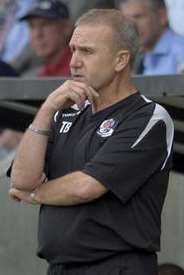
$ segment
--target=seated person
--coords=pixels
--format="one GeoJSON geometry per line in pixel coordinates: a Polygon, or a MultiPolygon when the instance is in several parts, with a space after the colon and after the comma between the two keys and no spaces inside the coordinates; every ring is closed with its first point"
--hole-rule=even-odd
{"type": "Polygon", "coordinates": [[[137,27],[139,34],[139,41],[140,51],[142,54],[142,58],[140,58],[135,67],[135,73],[148,75],[174,74],[180,71],[180,66],[184,61],[184,37],[177,34],[169,28],[168,19],[167,9],[164,0],[120,0],[116,2],[118,7],[121,10],[122,14],[133,19],[137,27]]]}
{"type": "Polygon", "coordinates": [[[47,0],[43,0],[33,6],[20,20],[27,20],[30,29],[31,39],[31,44],[37,55],[39,57],[42,59],[44,64],[36,73],[37,76],[66,76],[70,75],[69,62],[70,64],[71,54],[70,50],[68,46],[68,41],[70,37],[72,29],[72,25],[70,19],[69,11],[66,5],[59,0],[52,1],[47,0]]]}

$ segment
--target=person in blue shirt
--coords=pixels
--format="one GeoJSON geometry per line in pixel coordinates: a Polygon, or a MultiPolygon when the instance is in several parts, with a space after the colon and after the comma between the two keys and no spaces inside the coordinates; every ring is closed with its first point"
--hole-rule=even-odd
{"type": "Polygon", "coordinates": [[[178,73],[182,64],[184,63],[184,37],[174,32],[169,26],[167,9],[164,0],[121,0],[117,2],[118,8],[121,10],[122,14],[131,18],[135,21],[139,34],[139,42],[140,52],[142,55],[135,67],[135,73],[147,75],[152,75],[173,74],[178,73]]]}

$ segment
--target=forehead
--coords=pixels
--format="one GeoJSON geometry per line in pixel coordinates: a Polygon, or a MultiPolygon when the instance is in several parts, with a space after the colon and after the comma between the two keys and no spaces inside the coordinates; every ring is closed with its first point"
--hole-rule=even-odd
{"type": "Polygon", "coordinates": [[[108,43],[108,41],[112,41],[112,31],[110,27],[106,26],[102,26],[80,25],[82,26],[77,26],[74,31],[72,37],[70,41],[70,45],[81,45],[79,46],[88,45],[92,45],[108,43]]]}
{"type": "Polygon", "coordinates": [[[120,4],[120,8],[124,15],[127,16],[135,15],[144,13],[145,11],[147,12],[151,11],[151,7],[149,3],[149,2],[143,0],[139,1],[140,0],[136,1],[132,0],[134,1],[130,1],[120,4]]]}
{"type": "Polygon", "coordinates": [[[29,24],[40,25],[44,25],[57,26],[57,25],[62,23],[62,20],[60,19],[50,19],[45,17],[33,16],[29,18],[28,21],[29,24]]]}

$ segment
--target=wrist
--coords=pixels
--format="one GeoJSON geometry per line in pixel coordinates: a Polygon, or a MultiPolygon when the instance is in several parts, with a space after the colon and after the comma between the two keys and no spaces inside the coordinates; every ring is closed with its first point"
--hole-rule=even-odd
{"type": "Polygon", "coordinates": [[[38,135],[47,136],[48,137],[50,135],[51,131],[50,129],[42,128],[35,127],[33,124],[30,124],[28,128],[30,131],[38,135]]]}
{"type": "Polygon", "coordinates": [[[39,201],[38,196],[36,190],[30,193],[30,195],[31,203],[35,205],[40,204],[39,201]]]}

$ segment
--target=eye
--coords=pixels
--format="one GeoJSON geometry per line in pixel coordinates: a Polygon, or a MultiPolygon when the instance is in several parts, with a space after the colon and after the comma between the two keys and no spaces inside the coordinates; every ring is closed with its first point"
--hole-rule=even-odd
{"type": "Polygon", "coordinates": [[[85,47],[80,49],[82,50],[81,51],[86,54],[92,54],[94,52],[91,48],[85,47]]]}

